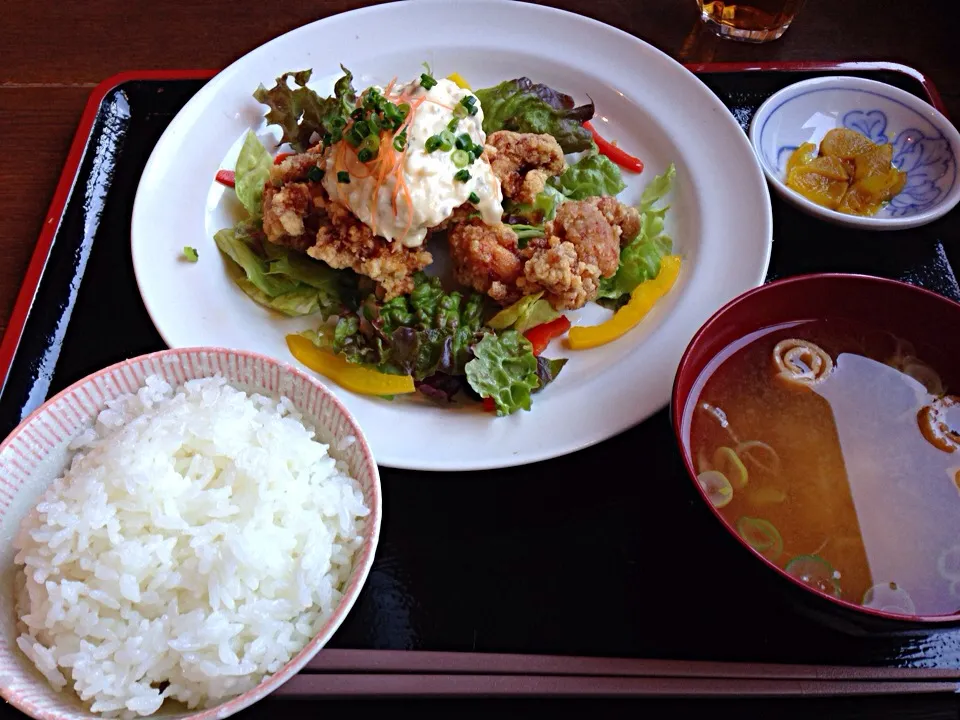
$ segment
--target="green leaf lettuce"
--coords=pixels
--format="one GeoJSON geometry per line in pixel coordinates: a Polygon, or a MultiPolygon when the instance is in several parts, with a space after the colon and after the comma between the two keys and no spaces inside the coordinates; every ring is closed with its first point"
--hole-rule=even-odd
{"type": "Polygon", "coordinates": [[[645,188],[638,208],[640,212],[640,229],[637,235],[621,249],[619,266],[615,275],[610,278],[602,278],[599,285],[598,299],[603,304],[616,308],[626,302],[631,292],[640,284],[656,277],[660,270],[662,257],[672,252],[672,240],[664,231],[665,215],[669,207],[653,208],[670,190],[675,174],[675,168],[672,164],[665,173],[654,178],[645,188]]]}
{"type": "Polygon", "coordinates": [[[552,186],[568,199],[577,200],[598,196],[616,196],[626,187],[618,166],[595,149],[585,154],[576,162],[568,166],[562,175],[549,181],[552,186]]]}
{"type": "Polygon", "coordinates": [[[493,398],[498,415],[508,415],[520,409],[529,410],[531,406],[531,393],[539,386],[538,363],[532,351],[532,345],[516,330],[507,330],[499,335],[489,333],[474,347],[474,359],[466,364],[465,373],[471,388],[485,398],[493,398]]]}
{"type": "Polygon", "coordinates": [[[573,99],[542,84],[536,84],[526,77],[516,79],[505,81],[494,87],[477,90],[475,94],[480,102],[484,114],[483,129],[488,135],[499,130],[508,130],[525,133],[550,134],[556,139],[565,153],[580,152],[592,146],[592,136],[582,125],[594,115],[593,102],[575,107],[573,99]]]}

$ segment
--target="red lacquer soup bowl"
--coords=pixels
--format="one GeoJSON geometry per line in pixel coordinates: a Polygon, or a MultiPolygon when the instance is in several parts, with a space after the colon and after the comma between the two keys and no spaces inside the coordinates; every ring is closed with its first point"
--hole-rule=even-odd
{"type": "Polygon", "coordinates": [[[799,276],[763,285],[730,301],[696,332],[678,367],[672,396],[671,417],[685,466],[696,490],[724,528],[747,551],[774,572],[771,581],[818,615],[867,631],[960,623],[960,402],[951,399],[960,387],[960,304],[924,289],[892,280],[837,273],[799,276]],[[811,495],[800,487],[797,453],[833,452],[839,469],[829,477],[845,478],[841,497],[835,490],[822,491],[834,518],[848,518],[831,508],[850,507],[849,518],[834,521],[837,530],[824,531],[824,538],[837,537],[832,549],[798,550],[817,523],[800,506],[811,495]],[[818,417],[831,441],[829,449],[792,447],[782,431],[801,412],[783,399],[788,392],[812,393],[804,399],[821,413],[818,417]],[[863,454],[871,455],[877,418],[897,418],[890,436],[884,435],[878,457],[897,457],[891,446],[920,447],[899,476],[888,462],[878,472],[864,473],[863,454]],[[901,529],[891,518],[918,518],[903,503],[944,509],[957,502],[957,515],[942,523],[908,521],[897,546],[889,539],[901,529]],[[814,357],[795,353],[784,371],[784,354],[796,338],[823,343],[823,376],[817,378],[810,365],[814,357]],[[898,549],[906,536],[930,545],[927,568],[914,570],[898,549]],[[879,347],[876,342],[889,342],[900,355],[853,349],[815,333],[847,329],[857,347],[879,347]],[[772,446],[759,441],[769,427],[768,440],[793,453],[782,462],[776,452],[756,471],[744,456],[772,446]],[[780,484],[776,491],[764,491],[763,502],[794,502],[797,509],[768,510],[769,520],[752,517],[764,515],[756,488],[772,477],[780,484]],[[832,552],[836,559],[854,536],[861,563],[847,562],[843,573],[824,558],[832,552]],[[757,369],[752,384],[739,385],[732,357],[757,369]],[[906,393],[906,411],[887,414],[885,409],[906,393]],[[739,415],[728,419],[711,401],[720,398],[739,415]],[[747,425],[758,441],[742,442],[734,430],[747,425]],[[731,441],[710,445],[706,439],[710,431],[731,441]],[[893,388],[875,382],[871,372],[893,381],[893,388]],[[911,582],[893,582],[891,567],[911,582]],[[861,414],[848,411],[864,397],[861,414]],[[914,468],[938,467],[936,474],[914,468]]]}

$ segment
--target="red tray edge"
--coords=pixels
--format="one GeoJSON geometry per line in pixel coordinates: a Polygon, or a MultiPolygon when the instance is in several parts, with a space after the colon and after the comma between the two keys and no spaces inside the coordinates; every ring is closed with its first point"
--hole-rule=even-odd
{"type": "MultiPolygon", "coordinates": [[[[536,686],[549,695],[561,690],[545,679],[555,675],[592,677],[598,694],[726,695],[732,692],[746,695],[881,694],[903,692],[960,691],[960,676],[942,670],[873,668],[831,668],[820,666],[784,666],[756,663],[713,663],[621,658],[589,658],[562,656],[335,649],[324,651],[308,666],[307,672],[341,679],[343,670],[353,674],[359,684],[348,694],[409,694],[422,691],[441,675],[456,675],[462,679],[440,694],[537,694],[536,686]],[[491,676],[537,679],[531,687],[490,684],[491,676]],[[634,682],[604,689],[600,678],[632,678],[634,682]],[[408,658],[418,656],[414,667],[397,661],[397,652],[408,658]],[[404,683],[383,685],[384,678],[407,676],[404,683]],[[682,680],[681,685],[651,683],[651,679],[682,680]],[[936,681],[932,687],[920,687],[921,680],[936,681]],[[364,670],[378,673],[372,676],[363,675],[364,670]]],[[[92,90],[82,114],[0,346],[0,392],[4,386],[55,237],[101,104],[109,92],[124,82],[144,80],[210,79],[220,71],[209,69],[128,70],[106,78],[92,90]]],[[[907,74],[922,85],[931,104],[945,115],[945,107],[933,81],[919,70],[899,63],[874,61],[781,61],[737,63],[692,63],[684,65],[693,73],[776,71],[868,71],[885,70],[907,74]]],[[[338,694],[311,681],[290,694],[338,694]]],[[[591,694],[582,689],[569,688],[572,694],[591,694]]]]}

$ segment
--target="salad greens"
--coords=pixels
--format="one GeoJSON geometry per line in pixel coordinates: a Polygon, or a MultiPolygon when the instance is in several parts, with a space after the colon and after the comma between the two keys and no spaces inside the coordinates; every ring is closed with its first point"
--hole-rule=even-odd
{"type": "Polygon", "coordinates": [[[525,133],[550,134],[556,139],[565,153],[585,151],[593,145],[592,134],[582,125],[593,117],[595,108],[592,102],[576,107],[573,98],[542,84],[533,83],[529,78],[522,77],[517,79],[505,81],[494,87],[474,91],[484,111],[483,131],[488,135],[499,130],[508,130],[525,133]]]}
{"type": "Polygon", "coordinates": [[[415,290],[408,296],[400,296],[386,302],[379,302],[374,294],[369,295],[355,311],[341,315],[335,327],[332,350],[345,356],[348,361],[365,364],[386,373],[411,375],[419,382],[435,374],[462,375],[470,356],[470,348],[481,336],[484,297],[474,292],[465,298],[458,292],[445,293],[437,279],[418,273],[415,278],[415,290]]]}
{"type": "Polygon", "coordinates": [[[657,276],[660,270],[662,258],[672,251],[672,240],[664,231],[664,219],[669,206],[653,208],[670,190],[675,176],[675,168],[672,164],[663,174],[654,178],[644,190],[638,209],[640,213],[640,229],[637,235],[621,248],[620,261],[616,274],[610,278],[602,278],[599,285],[598,302],[615,309],[626,303],[632,291],[640,284],[657,276]]]}
{"type": "Polygon", "coordinates": [[[189,246],[184,246],[183,251],[183,255],[186,260],[192,263],[198,262],[199,257],[196,248],[189,246]]]}
{"type": "Polygon", "coordinates": [[[263,188],[269,177],[272,158],[254,134],[250,131],[245,138],[236,163],[235,184],[236,194],[249,215],[232,228],[221,229],[213,237],[220,251],[230,260],[231,275],[239,287],[255,302],[289,316],[308,315],[319,311],[326,315],[338,311],[342,305],[355,302],[357,279],[352,271],[334,270],[327,265],[284,247],[268,242],[263,235],[261,224],[263,188]]]}
{"type": "Polygon", "coordinates": [[[261,84],[254,93],[254,98],[270,108],[266,116],[267,123],[279,125],[283,132],[281,143],[290,143],[294,150],[303,152],[322,138],[325,143],[336,142],[356,104],[356,93],[352,85],[353,74],[341,65],[344,75],[335,82],[333,96],[323,99],[306,85],[312,74],[312,70],[284,73],[276,79],[276,85],[268,90],[261,84]],[[294,84],[292,89],[288,83],[291,78],[294,84]]]}
{"type": "Polygon", "coordinates": [[[349,303],[355,291],[356,279],[352,272],[335,270],[322,263],[297,254],[289,249],[274,245],[264,240],[256,227],[247,222],[241,222],[235,228],[219,230],[213,238],[221,252],[231,260],[231,275],[239,287],[255,302],[289,316],[309,315],[319,311],[326,315],[338,311],[344,303],[349,303]]]}
{"type": "Polygon", "coordinates": [[[560,313],[553,308],[548,301],[542,299],[543,292],[525,296],[513,304],[501,310],[488,321],[488,326],[496,330],[503,330],[511,327],[521,333],[539,325],[547,323],[560,317],[560,313]]]}
{"type": "Polygon", "coordinates": [[[355,310],[342,313],[335,324],[328,324],[319,330],[300,333],[319,347],[342,355],[349,361],[367,366],[388,374],[412,375],[424,395],[449,401],[461,390],[473,391],[483,397],[493,397],[499,415],[529,408],[529,394],[545,386],[555,378],[566,362],[536,358],[531,345],[515,327],[498,334],[482,320],[486,300],[478,292],[465,296],[458,292],[445,293],[438,279],[417,273],[413,293],[383,303],[370,293],[355,310]]]}
{"type": "Polygon", "coordinates": [[[252,131],[248,131],[238,157],[235,172],[235,189],[237,197],[251,218],[260,218],[262,214],[262,197],[265,183],[269,180],[273,159],[252,131]]]}
{"type": "Polygon", "coordinates": [[[471,386],[483,397],[493,398],[498,415],[507,415],[519,409],[529,410],[531,406],[531,393],[541,384],[537,371],[538,363],[532,351],[532,344],[516,330],[507,330],[499,335],[487,334],[474,348],[474,358],[465,367],[466,376],[471,386]]]}
{"type": "Polygon", "coordinates": [[[595,196],[617,196],[626,186],[623,181],[619,167],[608,158],[598,152],[594,144],[591,150],[574,163],[568,166],[562,175],[550,180],[550,185],[568,199],[579,200],[595,196]]]}

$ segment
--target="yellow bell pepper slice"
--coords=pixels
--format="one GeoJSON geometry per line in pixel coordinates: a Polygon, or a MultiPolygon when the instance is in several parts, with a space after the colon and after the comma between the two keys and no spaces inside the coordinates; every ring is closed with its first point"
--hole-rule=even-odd
{"type": "Polygon", "coordinates": [[[576,326],[570,329],[568,336],[569,346],[574,349],[588,349],[608,343],[622,336],[638,324],[649,312],[658,300],[668,293],[678,277],[681,265],[681,257],[673,255],[663,257],[658,275],[653,279],[640,284],[632,291],[630,301],[618,310],[612,318],[598,325],[592,326],[576,326]]]}
{"type": "Polygon", "coordinates": [[[293,356],[307,367],[325,376],[347,390],[360,394],[384,396],[411,393],[415,391],[413,378],[409,375],[405,376],[386,374],[349,362],[341,356],[318,348],[309,339],[297,334],[286,335],[287,345],[293,356]]]}
{"type": "Polygon", "coordinates": [[[468,90],[472,90],[468,82],[458,73],[454,72],[447,76],[447,79],[453,82],[462,89],[468,90]]]}

